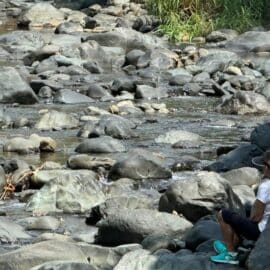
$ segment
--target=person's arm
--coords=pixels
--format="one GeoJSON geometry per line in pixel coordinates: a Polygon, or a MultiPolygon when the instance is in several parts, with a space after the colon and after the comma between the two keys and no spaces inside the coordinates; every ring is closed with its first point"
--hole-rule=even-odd
{"type": "Polygon", "coordinates": [[[265,204],[259,200],[257,198],[254,203],[251,211],[250,220],[257,223],[260,222],[263,216],[265,208],[265,204]]]}

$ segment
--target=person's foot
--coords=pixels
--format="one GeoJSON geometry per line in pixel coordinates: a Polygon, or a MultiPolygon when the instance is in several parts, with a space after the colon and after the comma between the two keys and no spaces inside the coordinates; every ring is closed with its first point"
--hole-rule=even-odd
{"type": "Polygon", "coordinates": [[[213,256],[210,257],[210,260],[217,263],[233,264],[235,265],[239,264],[239,262],[236,257],[236,255],[232,255],[228,252],[226,252],[213,256]]]}
{"type": "Polygon", "coordinates": [[[227,249],[225,244],[219,240],[215,240],[213,243],[213,246],[216,252],[219,254],[227,252],[227,249]]]}

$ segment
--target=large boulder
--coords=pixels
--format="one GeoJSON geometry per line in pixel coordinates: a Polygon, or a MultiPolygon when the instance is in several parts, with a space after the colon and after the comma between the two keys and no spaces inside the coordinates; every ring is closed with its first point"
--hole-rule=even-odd
{"type": "Polygon", "coordinates": [[[119,141],[108,136],[103,136],[101,137],[88,139],[83,142],[76,147],[75,151],[79,153],[105,153],[124,152],[125,148],[123,144],[119,141]]]}
{"type": "Polygon", "coordinates": [[[247,262],[248,269],[251,270],[264,270],[269,268],[269,262],[270,242],[269,244],[270,238],[270,223],[268,222],[266,229],[263,231],[258,240],[256,243],[255,248],[252,250],[247,262]]]}
{"type": "Polygon", "coordinates": [[[122,178],[130,178],[135,180],[150,179],[164,179],[170,178],[172,174],[170,170],[164,165],[164,160],[160,157],[148,151],[141,149],[136,149],[131,151],[126,155],[118,162],[114,164],[109,173],[109,179],[116,180],[122,178]]]}
{"type": "Polygon", "coordinates": [[[49,261],[54,261],[58,260],[67,261],[74,261],[84,263],[88,263],[87,258],[79,247],[72,243],[65,241],[56,241],[53,240],[49,241],[45,241],[35,244],[30,245],[23,247],[11,252],[5,253],[7,254],[0,255],[0,263],[1,269],[10,270],[18,269],[23,270],[28,270],[33,267],[49,261]]]}
{"type": "Polygon", "coordinates": [[[70,129],[78,127],[79,123],[79,121],[71,115],[63,112],[60,112],[53,110],[44,114],[41,118],[36,124],[35,127],[38,129],[44,130],[59,129],[70,129]]]}
{"type": "Polygon", "coordinates": [[[98,229],[99,227],[98,234],[96,239],[96,243],[107,245],[116,245],[128,243],[139,243],[147,236],[154,233],[160,233],[178,231],[182,231],[183,235],[193,225],[184,218],[174,215],[166,213],[162,213],[155,210],[143,209],[133,209],[121,208],[114,211],[109,212],[107,216],[103,219],[97,223],[98,229]]]}
{"type": "Polygon", "coordinates": [[[250,31],[244,33],[233,39],[226,44],[226,48],[230,50],[238,51],[255,52],[269,52],[270,48],[270,32],[268,31],[260,31],[262,32],[254,31],[250,31]]]}
{"type": "Polygon", "coordinates": [[[37,97],[27,82],[23,80],[19,73],[17,72],[15,68],[11,67],[0,67],[0,103],[12,103],[29,104],[33,104],[38,102],[38,98],[37,97]]]}
{"type": "Polygon", "coordinates": [[[252,158],[260,155],[264,152],[254,144],[243,144],[228,153],[221,156],[216,161],[209,165],[205,167],[206,170],[220,172],[225,172],[230,170],[237,169],[243,167],[254,167],[254,165],[252,162],[252,158]]]}
{"type": "Polygon", "coordinates": [[[266,123],[259,125],[251,132],[250,138],[250,142],[255,145],[256,145],[261,149],[264,151],[269,149],[270,147],[270,122],[266,122],[266,123]]]}
{"type": "Polygon", "coordinates": [[[27,204],[26,209],[34,212],[38,211],[47,212],[55,212],[62,211],[66,213],[83,213],[89,210],[94,206],[103,202],[105,198],[104,193],[103,195],[101,184],[90,174],[80,173],[80,171],[77,171],[70,174],[64,174],[60,172],[58,175],[46,184],[38,191],[32,196],[27,204]]]}
{"type": "Polygon", "coordinates": [[[25,26],[34,27],[55,27],[61,23],[65,20],[65,14],[54,7],[51,4],[47,3],[38,3],[34,5],[28,10],[21,15],[18,21],[18,23],[25,26]]]}
{"type": "Polygon", "coordinates": [[[232,186],[241,185],[246,185],[250,186],[250,187],[259,183],[261,178],[261,174],[259,172],[256,168],[246,167],[242,167],[242,168],[231,170],[227,172],[221,174],[222,177],[229,181],[232,186]]]}
{"type": "Polygon", "coordinates": [[[215,210],[222,208],[235,208],[236,210],[243,211],[243,208],[239,199],[234,193],[228,181],[221,177],[219,174],[211,172],[202,172],[194,173],[193,177],[189,176],[185,179],[176,182],[171,185],[160,199],[159,204],[159,210],[169,212],[176,211],[180,214],[183,214],[189,221],[195,222],[207,214],[213,214],[215,210]]]}

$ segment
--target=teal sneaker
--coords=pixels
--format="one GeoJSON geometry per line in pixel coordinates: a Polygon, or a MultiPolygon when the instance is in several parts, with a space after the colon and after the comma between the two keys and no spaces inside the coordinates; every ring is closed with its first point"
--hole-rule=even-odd
{"type": "Polygon", "coordinates": [[[217,240],[213,242],[213,246],[215,251],[219,254],[227,252],[227,249],[224,243],[219,240],[217,240]]]}
{"type": "Polygon", "coordinates": [[[236,257],[237,256],[234,256],[227,252],[225,252],[218,255],[209,257],[211,258],[210,259],[210,260],[217,263],[231,264],[235,265],[239,264],[239,262],[236,257]]]}

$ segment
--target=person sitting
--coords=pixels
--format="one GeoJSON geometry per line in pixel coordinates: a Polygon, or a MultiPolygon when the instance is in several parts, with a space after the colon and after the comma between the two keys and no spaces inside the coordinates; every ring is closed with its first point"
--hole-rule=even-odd
{"type": "Polygon", "coordinates": [[[244,217],[228,209],[223,209],[218,212],[218,220],[223,237],[224,243],[218,240],[214,241],[214,248],[218,255],[212,256],[209,259],[214,262],[221,263],[238,264],[236,248],[242,238],[247,238],[245,239],[256,241],[260,235],[261,232],[265,229],[270,213],[270,150],[267,150],[262,156],[254,158],[252,161],[254,165],[263,167],[263,175],[262,180],[258,187],[256,198],[251,210],[250,218],[244,217]]]}

